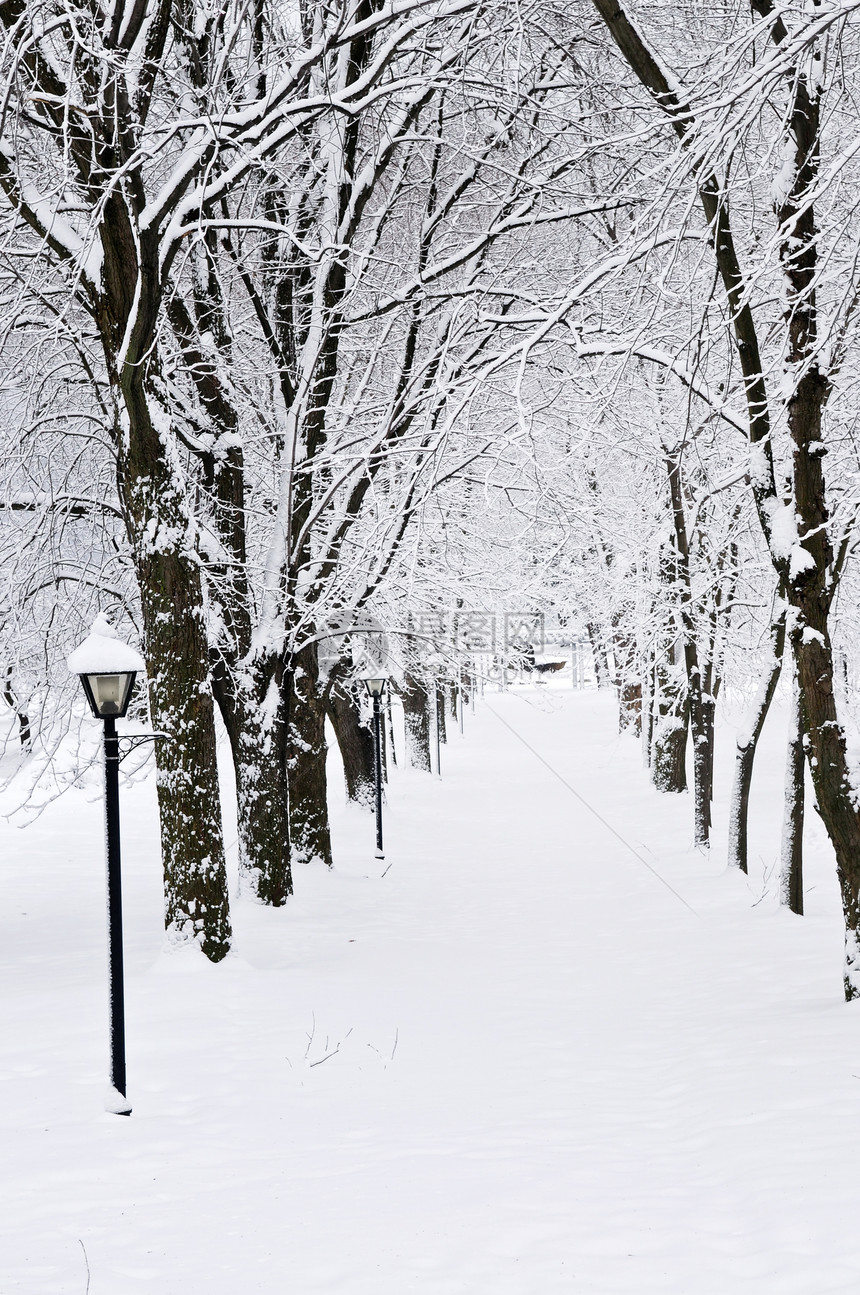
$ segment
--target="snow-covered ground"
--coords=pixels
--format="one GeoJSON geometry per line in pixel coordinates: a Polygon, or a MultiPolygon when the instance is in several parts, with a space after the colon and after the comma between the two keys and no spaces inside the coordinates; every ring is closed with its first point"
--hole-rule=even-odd
{"type": "Polygon", "coordinates": [[[235,904],[236,955],[215,969],[194,955],[163,953],[153,787],[147,782],[122,790],[130,1120],[106,1113],[106,967],[101,803],[96,784],[70,793],[25,830],[0,826],[2,1001],[0,1005],[0,1295],[312,1295],[570,1295],[753,1295],[817,1295],[858,1291],[857,1165],[860,1161],[860,1006],[841,1001],[841,921],[832,864],[818,821],[808,823],[807,916],[798,920],[775,905],[782,757],[780,716],[773,720],[758,771],[751,880],[725,873],[723,848],[731,727],[722,728],[715,849],[709,859],[692,851],[689,797],[660,798],[649,786],[635,741],[616,736],[612,697],[547,688],[488,694],[443,751],[443,779],[397,770],[388,796],[385,863],[373,859],[373,821],[355,811],[336,813],[336,871],[299,870],[294,901],[282,912],[235,904]],[[525,741],[606,821],[588,811],[525,741]]]}

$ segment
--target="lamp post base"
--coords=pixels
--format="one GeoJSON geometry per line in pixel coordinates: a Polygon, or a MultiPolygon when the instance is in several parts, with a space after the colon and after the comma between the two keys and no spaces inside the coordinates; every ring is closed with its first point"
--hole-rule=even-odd
{"type": "Polygon", "coordinates": [[[132,1112],[132,1107],[128,1099],[115,1088],[111,1087],[108,1091],[105,1100],[104,1107],[106,1112],[115,1114],[129,1116],[132,1112]]]}

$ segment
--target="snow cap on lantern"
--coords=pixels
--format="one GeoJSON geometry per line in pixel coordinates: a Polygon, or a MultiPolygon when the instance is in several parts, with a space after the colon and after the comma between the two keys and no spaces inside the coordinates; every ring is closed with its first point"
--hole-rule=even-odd
{"type": "Polygon", "coordinates": [[[96,718],[121,718],[126,713],[137,671],[145,671],[145,663],[141,655],[119,638],[115,630],[103,615],[99,614],[93,624],[91,632],[81,645],[71,653],[67,660],[69,671],[79,675],[92,711],[96,718]]]}

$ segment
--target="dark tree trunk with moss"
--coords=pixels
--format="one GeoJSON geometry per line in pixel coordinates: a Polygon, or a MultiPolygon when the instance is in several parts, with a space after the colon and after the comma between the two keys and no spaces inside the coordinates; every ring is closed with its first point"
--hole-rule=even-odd
{"type": "Polygon", "coordinates": [[[657,790],[666,793],[680,793],[687,790],[686,757],[688,730],[688,710],[686,698],[683,694],[669,699],[662,697],[658,703],[653,742],[651,771],[653,783],[657,790]]]}
{"type": "Polygon", "coordinates": [[[241,687],[225,671],[223,661],[217,661],[212,670],[215,694],[230,741],[236,784],[240,887],[260,902],[277,907],[284,904],[292,892],[287,772],[287,721],[282,662],[257,662],[257,670],[244,669],[241,687]]]}
{"type": "MultiPolygon", "coordinates": [[[[172,737],[156,746],[157,784],[164,883],[165,922],[171,941],[196,943],[211,960],[220,961],[230,949],[231,934],[218,783],[213,699],[210,685],[201,570],[184,478],[174,459],[175,441],[170,409],[162,394],[162,376],[157,340],[162,301],[161,234],[157,227],[139,228],[138,214],[145,201],[145,180],[132,162],[138,118],[128,111],[121,55],[109,79],[85,75],[81,64],[75,90],[86,103],[78,120],[87,120],[89,132],[67,134],[50,113],[30,125],[49,151],[57,144],[64,151],[57,155],[79,216],[93,215],[91,228],[101,244],[101,266],[97,279],[90,280],[81,265],[63,276],[93,321],[104,357],[114,407],[112,432],[119,498],[134,563],[142,609],[151,719],[156,729],[172,737]],[[113,182],[120,166],[127,177],[123,184],[113,182]]],[[[57,87],[58,71],[38,56],[32,64],[34,102],[57,87]]],[[[12,43],[25,33],[21,23],[27,7],[12,4],[1,18],[12,43]]],[[[7,155],[5,195],[16,207],[23,198],[7,155]]],[[[169,25],[153,34],[148,48],[155,68],[169,25]]],[[[129,22],[132,29],[144,21],[143,10],[129,22]]],[[[137,106],[147,109],[145,90],[137,106]]],[[[38,230],[40,213],[29,218],[38,230]]]]}
{"type": "Polygon", "coordinates": [[[316,644],[311,644],[293,656],[290,673],[288,760],[290,837],[293,861],[305,864],[318,861],[330,867],[332,859],[327,796],[325,720],[326,704],[320,687],[316,644]]]}
{"type": "Polygon", "coordinates": [[[404,718],[406,757],[410,766],[427,772],[431,772],[430,739],[430,700],[427,690],[414,676],[406,675],[401,696],[404,712],[404,718]]]}
{"type": "MultiPolygon", "coordinates": [[[[126,113],[121,125],[115,114],[127,107],[122,72],[116,69],[108,96],[100,98],[90,80],[93,131],[103,130],[98,166],[91,170],[92,153],[88,150],[86,163],[77,153],[79,192],[99,215],[98,231],[104,260],[100,280],[89,287],[87,304],[98,331],[115,403],[114,442],[120,500],[134,561],[142,609],[151,719],[155,728],[173,739],[157,743],[156,756],[166,927],[171,941],[196,943],[211,961],[220,961],[230,949],[231,935],[217,764],[213,698],[210,680],[204,592],[186,481],[175,457],[175,429],[169,403],[165,398],[157,337],[162,305],[161,233],[157,226],[140,228],[138,214],[145,187],[141,172],[128,165],[139,118],[126,113]],[[126,184],[106,182],[121,165],[126,171],[126,184]]],[[[155,65],[168,31],[153,34],[149,48],[155,65]]]]}
{"type": "Polygon", "coordinates": [[[155,728],[173,737],[157,744],[157,782],[165,898],[165,922],[169,937],[176,942],[196,942],[211,961],[220,961],[230,949],[231,937],[212,696],[201,572],[185,488],[172,458],[170,410],[160,398],[161,375],[155,338],[160,306],[157,233],[136,231],[119,188],[106,200],[101,232],[104,255],[104,290],[96,301],[95,314],[120,413],[115,431],[121,500],[134,559],[143,615],[151,717],[155,728]]]}
{"type": "Polygon", "coordinates": [[[374,757],[374,744],[372,728],[362,723],[360,710],[351,692],[343,685],[335,684],[329,692],[326,703],[326,711],[333,728],[343,763],[347,801],[373,810],[375,780],[374,757]]]}
{"type": "Polygon", "coordinates": [[[770,626],[770,658],[766,665],[746,723],[737,736],[735,774],[729,818],[728,865],[748,873],[748,814],[754,761],[758,743],[770,708],[782,667],[785,641],[786,614],[784,604],[770,626]]]}
{"type": "Polygon", "coordinates": [[[235,762],[237,789],[237,826],[241,882],[259,902],[276,907],[282,906],[293,892],[291,869],[291,846],[287,773],[287,738],[288,730],[284,700],[282,695],[276,714],[246,713],[240,732],[235,762]]]}
{"type": "Polygon", "coordinates": [[[210,648],[210,666],[213,689],[230,741],[236,784],[240,887],[262,903],[281,907],[292,892],[286,756],[287,729],[283,653],[254,651],[246,540],[245,469],[238,415],[225,376],[232,368],[232,343],[224,312],[221,285],[215,269],[219,248],[213,231],[209,231],[197,250],[199,262],[190,304],[177,294],[167,303],[167,313],[212,433],[212,447],[198,450],[207,520],[221,542],[203,562],[208,600],[219,633],[210,648]],[[200,342],[202,336],[217,341],[219,364],[200,342]]]}
{"type": "Polygon", "coordinates": [[[143,614],[151,717],[156,730],[170,734],[173,740],[157,743],[157,783],[165,895],[165,921],[169,937],[176,942],[195,941],[212,961],[220,961],[230,949],[231,935],[218,780],[213,698],[208,676],[208,646],[205,637],[200,569],[191,550],[182,498],[172,480],[139,383],[134,377],[126,394],[131,426],[126,467],[122,480],[124,501],[135,558],[143,614]],[[183,536],[175,546],[147,542],[151,535],[183,536]]]}

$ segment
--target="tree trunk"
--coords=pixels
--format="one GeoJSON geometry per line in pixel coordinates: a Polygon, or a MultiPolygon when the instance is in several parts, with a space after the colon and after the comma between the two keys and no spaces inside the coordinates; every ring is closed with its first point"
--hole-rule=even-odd
{"type": "Polygon", "coordinates": [[[592,651],[596,682],[598,689],[609,688],[612,684],[607,654],[597,625],[593,623],[588,623],[587,631],[592,651]]]}
{"type": "Polygon", "coordinates": [[[711,803],[713,767],[714,701],[696,690],[690,690],[690,728],[693,745],[694,795],[694,843],[699,848],[708,848],[711,822],[711,803]]]}
{"type": "Polygon", "coordinates": [[[860,998],[860,825],[847,758],[844,731],[838,719],[833,694],[832,656],[826,615],[816,614],[815,600],[803,598],[811,624],[800,623],[792,629],[791,640],[798,673],[804,730],[807,737],[806,751],[819,811],[835,851],[846,928],[844,986],[847,1000],[860,998]]]}
{"type": "Polygon", "coordinates": [[[30,720],[28,715],[21,705],[13,688],[12,683],[13,670],[10,665],[6,670],[3,692],[4,699],[9,707],[16,713],[19,727],[19,737],[22,748],[28,752],[32,749],[32,740],[30,720]]]}
{"type": "Polygon", "coordinates": [[[786,621],[786,610],[784,604],[770,627],[771,653],[744,728],[737,735],[735,774],[729,819],[728,864],[748,874],[748,815],[753,766],[758,743],[774,695],[781,670],[784,653],[786,621]]]}
{"type": "Polygon", "coordinates": [[[188,545],[148,542],[149,536],[185,536],[188,522],[158,446],[158,440],[146,411],[138,408],[138,423],[131,438],[128,469],[122,478],[140,591],[148,666],[150,712],[155,729],[172,735],[173,740],[157,743],[157,783],[165,893],[165,922],[170,940],[179,943],[195,941],[211,961],[220,961],[230,949],[231,935],[217,768],[213,697],[208,676],[208,656],[199,568],[188,545]],[[147,436],[156,444],[146,446],[147,436]]]}
{"type": "Polygon", "coordinates": [[[245,467],[241,439],[241,421],[225,376],[232,370],[232,342],[217,272],[218,240],[210,230],[198,250],[200,258],[190,305],[181,295],[173,294],[165,308],[206,417],[217,452],[199,452],[199,456],[208,520],[220,542],[202,555],[211,624],[218,627],[209,649],[213,690],[230,739],[236,781],[240,882],[261,902],[280,907],[292,893],[286,758],[287,727],[283,689],[284,667],[282,653],[262,654],[253,650],[252,601],[249,585],[246,534],[245,467]],[[217,360],[198,342],[204,336],[217,343],[217,360]]]}
{"type": "Polygon", "coordinates": [[[274,717],[262,710],[246,714],[241,727],[234,763],[237,786],[237,822],[241,881],[260,902],[276,907],[283,905],[293,891],[290,861],[290,828],[286,771],[287,753],[287,727],[282,690],[278,690],[280,704],[274,717]]]}
{"type": "Polygon", "coordinates": [[[165,920],[169,938],[177,943],[196,942],[212,961],[220,961],[230,949],[231,936],[206,625],[206,607],[186,480],[176,457],[171,408],[162,397],[162,376],[156,340],[161,305],[160,246],[156,229],[141,230],[127,201],[135,181],[127,188],[112,185],[105,193],[99,232],[104,255],[101,285],[91,302],[115,398],[117,418],[113,431],[120,498],[140,592],[148,670],[150,713],[156,729],[171,734],[173,740],[156,744],[157,782],[165,895],[165,920]]]}
{"type": "Polygon", "coordinates": [[[651,768],[653,761],[655,721],[655,704],[656,678],[654,662],[652,654],[645,677],[646,686],[644,701],[644,710],[642,730],[642,738],[643,758],[646,768],[651,768]]]}
{"type": "Polygon", "coordinates": [[[326,712],[334,730],[343,765],[347,801],[371,810],[374,806],[375,770],[374,763],[374,743],[372,729],[362,723],[360,710],[349,690],[344,685],[336,685],[327,693],[326,712]]]}
{"type": "MultiPolygon", "coordinates": [[[[447,741],[446,702],[446,688],[437,685],[435,693],[436,701],[436,716],[439,734],[439,741],[445,745],[447,741]]],[[[452,718],[456,719],[456,695],[452,689],[451,695],[452,705],[452,718]]]]}
{"type": "Polygon", "coordinates": [[[318,861],[331,868],[332,859],[327,798],[325,720],[325,700],[320,691],[316,644],[310,644],[294,656],[290,673],[288,766],[290,838],[294,860],[305,864],[318,861]]]}
{"type": "Polygon", "coordinates": [[[839,577],[841,556],[835,563],[828,535],[829,519],[823,465],[822,416],[831,388],[828,372],[820,367],[821,352],[817,334],[816,284],[820,276],[815,211],[809,196],[818,180],[821,82],[808,74],[813,61],[806,61],[803,74],[793,75],[790,126],[785,141],[793,150],[794,183],[778,212],[781,235],[780,255],[784,277],[786,336],[786,376],[793,378],[785,412],[793,444],[794,511],[799,541],[792,549],[787,573],[787,595],[794,612],[790,638],[797,674],[806,751],[819,811],[835,851],[845,924],[845,960],[843,981],[846,999],[860,998],[860,821],[856,791],[848,764],[844,731],[837,714],[829,614],[839,577]]]}
{"type": "Polygon", "coordinates": [[[803,915],[803,831],[805,803],[805,756],[801,707],[796,676],[793,682],[792,702],[787,752],[781,858],[780,889],[780,902],[799,915],[803,915]]]}
{"type": "MultiPolygon", "coordinates": [[[[730,211],[717,173],[702,172],[696,178],[731,316],[738,360],[744,378],[750,442],[757,465],[750,482],[762,529],[770,546],[773,563],[793,612],[790,640],[798,679],[807,755],[818,808],[835,852],[845,920],[844,991],[848,1001],[860,997],[860,821],[842,727],[836,711],[829,613],[847,548],[834,560],[828,536],[828,513],[823,465],[822,414],[832,383],[820,363],[816,291],[821,272],[814,201],[820,166],[820,97],[823,82],[817,71],[816,51],[810,47],[802,60],[784,60],[784,85],[789,97],[789,110],[783,117],[782,150],[792,181],[776,209],[783,279],[785,412],[794,449],[792,513],[799,535],[787,554],[782,538],[775,542],[774,519],[783,506],[775,482],[770,407],[758,333],[732,233],[730,211]]],[[[617,0],[593,0],[624,56],[670,119],[682,142],[698,126],[617,0]]],[[[779,46],[789,37],[782,20],[769,26],[771,39],[779,46]]],[[[770,14],[770,4],[755,4],[757,11],[770,14]]]]}
{"type": "Polygon", "coordinates": [[[637,668],[638,654],[635,639],[628,635],[616,633],[614,643],[615,655],[618,666],[619,732],[632,731],[637,738],[641,735],[642,717],[642,681],[637,668]]]}
{"type": "Polygon", "coordinates": [[[642,681],[622,678],[619,693],[619,732],[631,731],[636,738],[641,737],[642,719],[642,681]]]}
{"type": "Polygon", "coordinates": [[[669,793],[680,793],[687,790],[686,764],[686,753],[688,729],[688,706],[685,698],[680,701],[666,714],[658,720],[655,730],[653,745],[652,780],[658,791],[669,793]]]}
{"type": "Polygon", "coordinates": [[[429,696],[423,685],[411,675],[406,675],[404,681],[404,689],[401,695],[404,711],[406,757],[410,767],[431,772],[429,696]]]}
{"type": "Polygon", "coordinates": [[[674,659],[675,651],[673,646],[669,651],[669,660],[656,660],[654,671],[654,725],[652,745],[652,780],[658,791],[669,793],[680,793],[687,790],[686,755],[689,719],[689,705],[685,681],[674,659]]]}
{"type": "Polygon", "coordinates": [[[681,623],[683,632],[683,655],[686,674],[687,705],[693,748],[694,802],[694,841],[698,848],[708,848],[711,822],[710,806],[713,759],[714,702],[703,674],[697,638],[697,629],[693,609],[689,546],[681,472],[681,451],[666,452],[665,462],[667,468],[675,542],[674,563],[674,578],[679,594],[681,623]]]}
{"type": "Polygon", "coordinates": [[[799,542],[793,547],[787,573],[787,597],[794,611],[790,639],[796,668],[806,751],[819,811],[835,851],[845,924],[844,991],[847,1000],[860,997],[860,818],[857,795],[848,763],[844,730],[837,715],[829,615],[840,572],[829,542],[822,431],[823,410],[831,389],[828,374],[820,368],[815,287],[819,274],[815,212],[807,197],[817,180],[819,161],[820,84],[805,74],[794,79],[789,141],[794,151],[795,181],[778,214],[783,238],[779,249],[784,276],[787,333],[786,372],[794,378],[785,411],[793,444],[793,499],[799,542]]]}
{"type": "Polygon", "coordinates": [[[220,658],[212,664],[213,689],[230,742],[236,786],[240,885],[260,902],[277,907],[284,904],[293,891],[291,875],[287,769],[287,720],[281,662],[258,662],[256,668],[246,665],[241,674],[243,685],[238,687],[220,658]]]}

